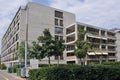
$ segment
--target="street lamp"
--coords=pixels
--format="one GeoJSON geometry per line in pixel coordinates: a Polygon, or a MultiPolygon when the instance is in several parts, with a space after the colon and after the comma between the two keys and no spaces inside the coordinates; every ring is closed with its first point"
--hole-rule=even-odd
{"type": "MultiPolygon", "coordinates": [[[[25,77],[27,77],[27,59],[28,47],[28,15],[29,11],[28,13],[29,9],[27,4],[26,9],[26,32],[25,37],[26,35],[25,42],[25,77]]],[[[31,0],[28,0],[28,2],[31,2],[31,0]]]]}

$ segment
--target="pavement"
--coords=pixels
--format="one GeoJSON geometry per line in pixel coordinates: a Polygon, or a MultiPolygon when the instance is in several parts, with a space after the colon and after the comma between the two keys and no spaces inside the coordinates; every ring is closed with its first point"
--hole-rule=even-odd
{"type": "Polygon", "coordinates": [[[9,73],[5,70],[0,70],[0,80],[28,80],[24,78],[20,78],[22,77],[16,75],[16,73],[9,73]]]}

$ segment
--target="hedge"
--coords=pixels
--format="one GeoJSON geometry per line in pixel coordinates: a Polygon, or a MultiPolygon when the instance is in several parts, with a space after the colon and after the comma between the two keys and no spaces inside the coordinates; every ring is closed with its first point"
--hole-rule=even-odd
{"type": "Polygon", "coordinates": [[[95,66],[97,67],[91,66],[83,66],[85,67],[81,66],[59,66],[61,67],[57,67],[47,68],[49,67],[37,69],[31,70],[29,72],[29,80],[120,80],[120,68],[116,67],[106,66],[95,66]]]}

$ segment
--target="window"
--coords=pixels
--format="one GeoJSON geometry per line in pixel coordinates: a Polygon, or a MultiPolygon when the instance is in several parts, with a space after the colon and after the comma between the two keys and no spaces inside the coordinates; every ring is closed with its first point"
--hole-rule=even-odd
{"type": "Polygon", "coordinates": [[[109,53],[109,56],[115,56],[117,54],[113,53],[109,53]]]}
{"type": "Polygon", "coordinates": [[[58,57],[60,57],[60,60],[63,60],[63,55],[59,55],[61,56],[55,56],[55,60],[58,60],[58,57]]]}
{"type": "Polygon", "coordinates": [[[63,20],[60,20],[60,26],[63,26],[63,20]]]}
{"type": "Polygon", "coordinates": [[[19,42],[17,42],[16,50],[18,50],[19,46],[19,42]]]}
{"type": "Polygon", "coordinates": [[[73,53],[67,53],[67,57],[70,56],[75,56],[75,54],[73,53]]]}
{"type": "Polygon", "coordinates": [[[55,19],[55,25],[58,25],[58,19],[55,19]]]}
{"type": "Polygon", "coordinates": [[[62,18],[63,18],[63,12],[57,11],[55,11],[55,17],[62,18]]]}
{"type": "Polygon", "coordinates": [[[19,39],[18,34],[16,34],[16,41],[19,39]]]}
{"type": "Polygon", "coordinates": [[[17,29],[18,31],[19,29],[19,24],[18,22],[17,29]]]}
{"type": "Polygon", "coordinates": [[[15,24],[15,20],[13,23],[14,25],[12,26],[15,26],[16,22],[15,24]]]}
{"type": "Polygon", "coordinates": [[[15,38],[13,36],[13,42],[12,45],[15,41],[15,38]]]}
{"type": "Polygon", "coordinates": [[[61,36],[55,35],[55,37],[61,40],[63,40],[63,36],[61,36]]]}
{"type": "Polygon", "coordinates": [[[56,18],[55,19],[55,25],[59,26],[63,26],[63,20],[56,18]]]}
{"type": "Polygon", "coordinates": [[[74,50],[75,49],[75,45],[67,45],[66,51],[74,50]]]}
{"type": "Polygon", "coordinates": [[[55,34],[63,34],[63,28],[55,27],[55,34]]]}

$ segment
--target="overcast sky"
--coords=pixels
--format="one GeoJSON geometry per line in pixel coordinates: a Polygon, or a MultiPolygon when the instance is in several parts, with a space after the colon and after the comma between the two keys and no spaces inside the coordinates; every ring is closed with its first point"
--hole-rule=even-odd
{"type": "MultiPolygon", "coordinates": [[[[49,6],[60,9],[71,12],[76,14],[76,20],[79,22],[81,22],[89,24],[100,27],[108,29],[116,28],[120,28],[120,0],[31,0],[34,2],[39,3],[44,5],[49,6]]],[[[28,1],[29,0],[0,0],[0,45],[1,43],[1,39],[3,35],[7,29],[14,16],[16,12],[20,6],[24,6],[28,1]]]]}

